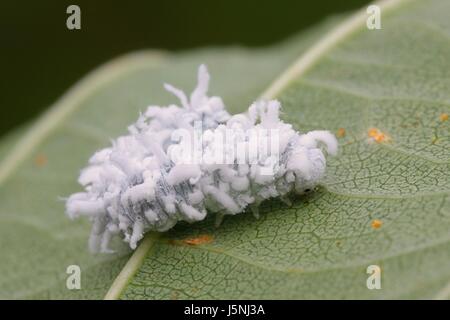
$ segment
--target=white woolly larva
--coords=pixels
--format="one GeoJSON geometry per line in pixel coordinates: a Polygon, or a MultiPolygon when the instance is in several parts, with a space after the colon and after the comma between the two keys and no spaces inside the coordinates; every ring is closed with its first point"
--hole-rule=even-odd
{"type": "Polygon", "coordinates": [[[66,203],[66,211],[70,218],[87,215],[93,222],[89,245],[92,251],[111,252],[109,245],[111,238],[120,232],[133,250],[147,231],[167,231],[179,221],[194,222],[204,220],[208,212],[217,214],[216,222],[220,223],[223,216],[239,214],[249,206],[257,218],[259,204],[266,199],[277,197],[290,204],[287,194],[294,191],[300,194],[313,189],[325,172],[326,159],[320,145],[324,145],[328,154],[334,155],[337,151],[337,140],[329,131],[313,131],[301,134],[279,119],[280,102],[276,101],[258,101],[250,106],[247,113],[229,116],[220,97],[208,97],[209,75],[203,64],[198,71],[198,84],[188,99],[184,92],[166,83],[165,88],[179,98],[182,107],[171,105],[167,107],[150,106],[129,129],[129,134],[115,139],[111,147],[98,151],[90,158],[88,167],[82,170],[78,182],[85,187],[85,192],[76,193],[69,197],[66,203]]]}

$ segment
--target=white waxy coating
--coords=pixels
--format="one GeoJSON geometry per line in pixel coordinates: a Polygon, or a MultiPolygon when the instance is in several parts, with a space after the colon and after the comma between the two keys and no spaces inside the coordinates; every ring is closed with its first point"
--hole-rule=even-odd
{"type": "Polygon", "coordinates": [[[112,147],[98,151],[90,158],[88,167],[82,170],[79,179],[80,184],[85,187],[85,192],[76,193],[69,197],[66,204],[66,212],[72,219],[81,215],[87,216],[94,222],[88,246],[92,251],[111,252],[108,245],[113,235],[122,233],[133,250],[148,230],[165,231],[171,228],[179,221],[195,222],[205,219],[207,212],[216,212],[220,222],[221,216],[242,213],[249,205],[258,217],[257,206],[266,199],[276,197],[288,202],[286,195],[292,191],[302,194],[314,188],[325,172],[326,160],[320,145],[324,145],[328,154],[337,154],[337,141],[329,131],[313,131],[301,134],[279,119],[280,102],[276,101],[258,101],[251,105],[247,113],[231,116],[227,113],[220,97],[207,97],[209,77],[206,67],[202,65],[199,69],[197,86],[188,99],[184,92],[166,84],[165,88],[179,98],[182,107],[172,105],[167,107],[151,106],[129,129],[129,134],[114,140],[112,147]],[[175,156],[184,156],[194,149],[191,139],[186,139],[186,132],[188,137],[199,137],[200,157],[184,163],[175,156]],[[202,131],[198,133],[198,120],[202,131]],[[223,141],[215,137],[227,137],[223,141]]]}

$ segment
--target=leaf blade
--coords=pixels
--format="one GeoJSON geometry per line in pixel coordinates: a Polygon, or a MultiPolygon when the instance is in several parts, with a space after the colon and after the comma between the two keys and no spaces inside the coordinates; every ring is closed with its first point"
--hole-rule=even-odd
{"type": "Polygon", "coordinates": [[[301,130],[346,128],[346,135],[340,139],[341,155],[331,161],[328,174],[320,191],[289,208],[275,201],[268,203],[261,220],[255,221],[248,215],[240,215],[226,220],[219,230],[213,229],[211,221],[203,222],[191,230],[186,227],[179,227],[160,238],[153,251],[122,295],[123,299],[236,299],[432,298],[446,296],[450,274],[446,267],[450,258],[449,251],[450,204],[449,149],[448,123],[439,120],[439,113],[449,113],[448,78],[441,75],[450,67],[445,59],[450,49],[446,32],[450,30],[445,13],[449,8],[445,1],[384,1],[392,11],[383,11],[383,34],[363,30],[363,12],[335,32],[345,41],[335,42],[326,38],[311,50],[266,93],[266,97],[276,96],[281,99],[289,121],[301,130]],[[366,268],[371,264],[380,264],[383,274],[383,290],[368,290],[366,268]],[[446,36],[422,29],[415,33],[410,32],[410,21],[423,20],[429,23],[430,19],[440,27],[434,27],[446,36]],[[181,240],[207,234],[215,239],[214,243],[197,246],[180,245],[181,240]],[[369,139],[368,132],[374,126],[390,136],[391,142],[377,143],[369,139]],[[440,147],[432,144],[432,133],[439,135],[440,147]],[[371,223],[376,219],[382,221],[382,227],[374,228],[371,223]],[[413,50],[420,43],[420,50],[413,50]]]}

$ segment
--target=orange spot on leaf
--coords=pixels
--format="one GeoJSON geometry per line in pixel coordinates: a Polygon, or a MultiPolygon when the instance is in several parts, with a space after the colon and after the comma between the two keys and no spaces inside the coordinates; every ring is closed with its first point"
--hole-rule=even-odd
{"type": "Polygon", "coordinates": [[[48,158],[43,154],[39,154],[35,157],[34,162],[34,164],[38,167],[42,167],[46,165],[48,161],[48,158]]]}
{"type": "Polygon", "coordinates": [[[369,137],[376,141],[378,143],[384,142],[389,140],[388,136],[376,128],[370,128],[368,132],[369,137]]]}
{"type": "Polygon", "coordinates": [[[208,235],[200,235],[200,236],[192,238],[188,238],[181,241],[185,244],[192,245],[198,245],[210,243],[214,241],[214,239],[212,236],[208,235]]]}
{"type": "Polygon", "coordinates": [[[345,128],[340,128],[337,130],[337,134],[336,134],[338,138],[344,137],[346,135],[346,131],[345,128]]]}
{"type": "Polygon", "coordinates": [[[378,229],[382,226],[383,222],[380,220],[376,219],[372,221],[371,225],[373,229],[378,229]]]}
{"type": "Polygon", "coordinates": [[[448,120],[449,119],[449,115],[446,113],[442,113],[439,118],[441,119],[439,120],[443,122],[448,120]]]}

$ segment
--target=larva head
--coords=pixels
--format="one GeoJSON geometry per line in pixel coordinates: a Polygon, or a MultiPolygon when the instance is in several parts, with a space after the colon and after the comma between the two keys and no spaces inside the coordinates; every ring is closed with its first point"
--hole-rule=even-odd
{"type": "Polygon", "coordinates": [[[326,163],[326,158],[320,146],[324,146],[324,149],[328,155],[334,155],[337,153],[338,145],[337,141],[334,135],[327,131],[317,130],[300,135],[296,143],[287,163],[287,168],[291,170],[295,177],[295,188],[298,193],[302,194],[313,190],[314,188],[325,173],[326,163]]]}
{"type": "Polygon", "coordinates": [[[326,164],[326,160],[322,151],[318,148],[309,148],[301,146],[297,146],[292,152],[287,163],[288,174],[290,173],[294,176],[295,191],[299,194],[303,194],[313,190],[325,172],[326,164]]]}

